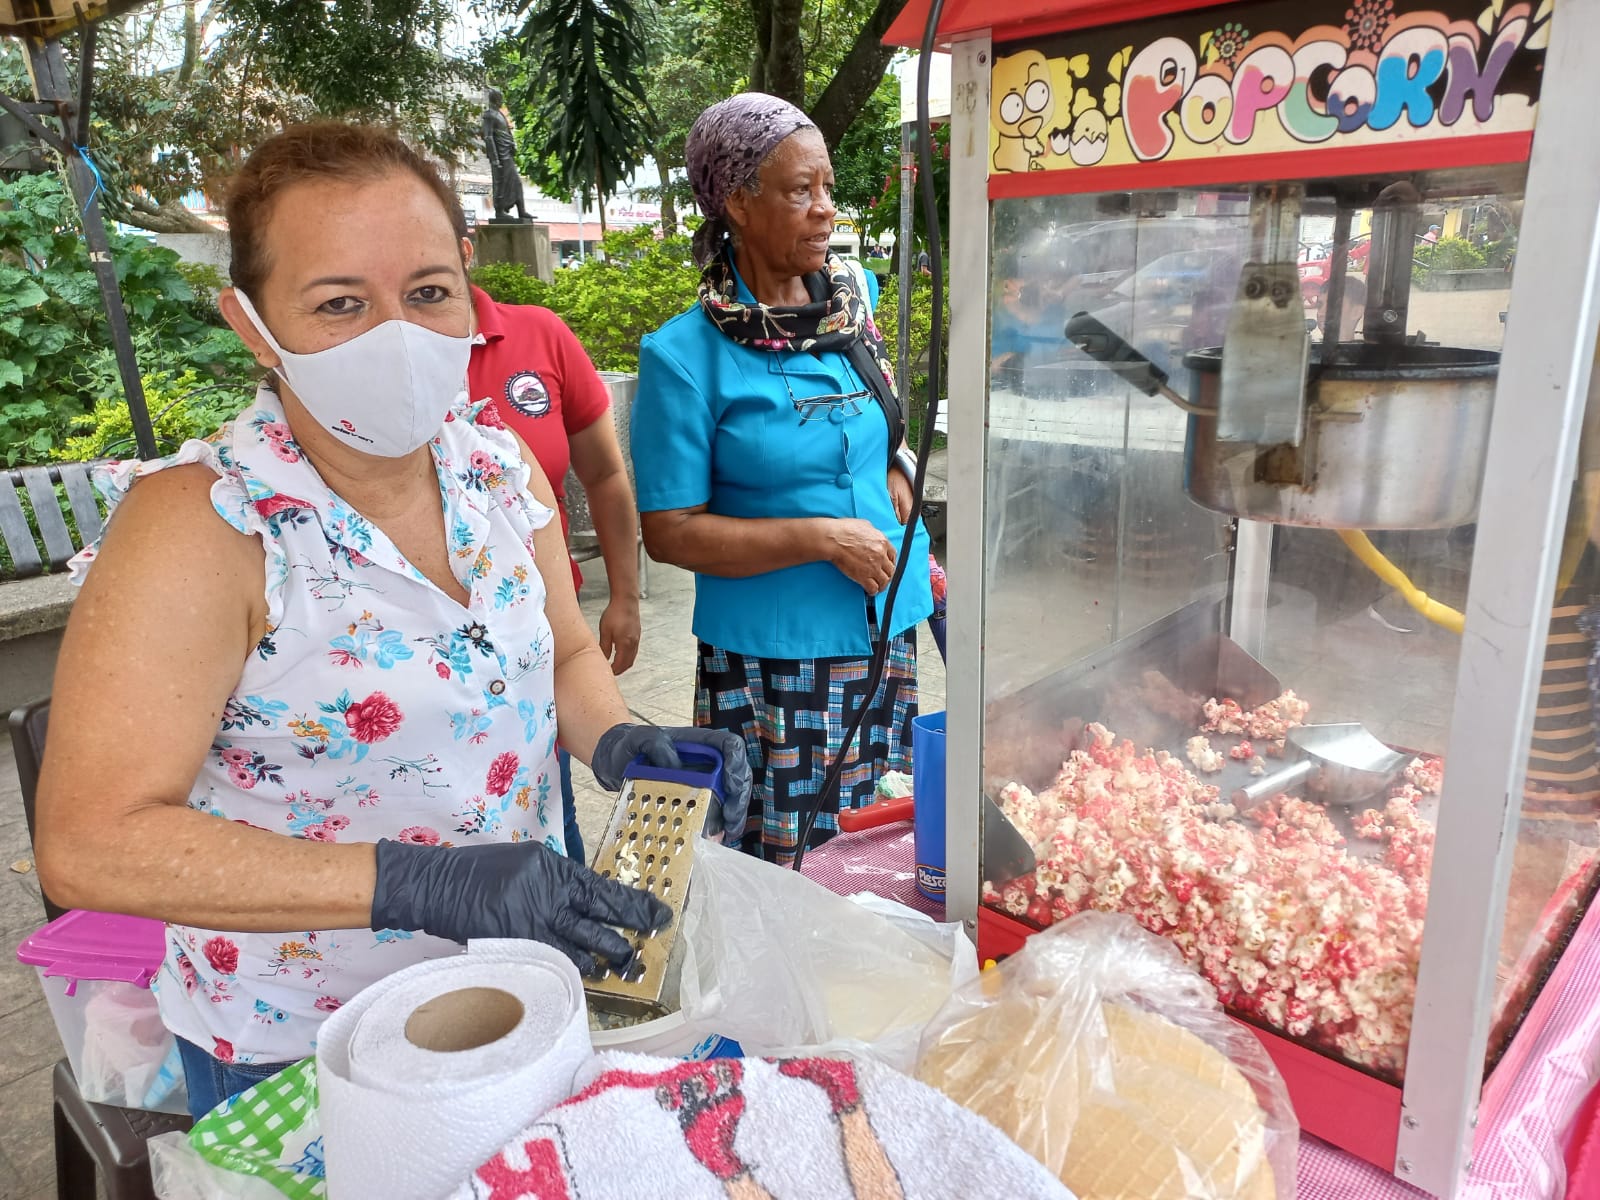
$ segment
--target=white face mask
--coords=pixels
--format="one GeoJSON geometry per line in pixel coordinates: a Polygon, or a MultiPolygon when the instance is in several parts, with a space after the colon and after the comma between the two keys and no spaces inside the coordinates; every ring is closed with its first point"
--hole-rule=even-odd
{"type": "Polygon", "coordinates": [[[405,320],[390,320],[336,346],[315,353],[297,354],[282,349],[246,295],[236,288],[235,293],[245,314],[282,361],[275,369],[314,419],[354,449],[381,457],[401,458],[427,443],[442,427],[446,414],[464,394],[472,338],[452,337],[405,320]]]}

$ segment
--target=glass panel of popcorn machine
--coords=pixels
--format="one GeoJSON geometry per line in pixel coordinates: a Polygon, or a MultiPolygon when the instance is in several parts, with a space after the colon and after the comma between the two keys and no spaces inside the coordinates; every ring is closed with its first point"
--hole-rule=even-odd
{"type": "Polygon", "coordinates": [[[1470,574],[1476,506],[1514,254],[1522,167],[994,201],[985,652],[984,788],[1032,851],[1022,855],[997,821],[984,833],[984,905],[1034,929],[1088,908],[1125,912],[1179,945],[1236,1014],[1391,1079],[1403,1073],[1460,636],[1458,618],[1470,574]]]}
{"type": "Polygon", "coordinates": [[[1559,563],[1535,716],[1499,961],[1489,1048],[1490,1066],[1503,1053],[1574,926],[1592,900],[1600,868],[1595,849],[1600,831],[1600,756],[1596,749],[1596,658],[1600,619],[1600,370],[1592,374],[1559,563]]]}

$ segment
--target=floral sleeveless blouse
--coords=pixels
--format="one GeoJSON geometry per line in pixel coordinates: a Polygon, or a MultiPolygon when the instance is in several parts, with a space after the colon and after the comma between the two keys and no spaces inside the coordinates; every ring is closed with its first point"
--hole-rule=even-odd
{"type": "MultiPolygon", "coordinates": [[[[114,506],[138,477],[178,464],[203,463],[219,474],[210,495],[216,511],[239,531],[260,536],[266,551],[268,629],[246,661],[188,802],[197,811],[293,837],[333,842],[390,839],[442,846],[535,839],[564,852],[557,770],[552,633],[544,612],[545,592],[533,559],[533,534],[554,515],[526,492],[529,471],[508,433],[474,424],[479,406],[459,402],[431,444],[453,567],[471,602],[464,608],[426,579],[379,530],[332,492],[293,440],[277,395],[264,384],[252,405],[210,439],[190,441],[165,460],[119,463],[98,481],[114,506]]],[[[423,959],[458,953],[463,947],[422,934],[355,929],[243,934],[169,925],[165,963],[153,985],[167,1027],[220,1059],[242,1063],[296,1060],[312,1054],[321,1020],[372,982],[423,959]]],[[[92,548],[73,562],[79,573],[93,561],[92,548]]]]}

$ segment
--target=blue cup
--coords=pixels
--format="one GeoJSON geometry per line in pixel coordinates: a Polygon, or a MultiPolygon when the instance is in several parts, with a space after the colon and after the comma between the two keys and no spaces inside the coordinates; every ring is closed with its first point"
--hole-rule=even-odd
{"type": "Polygon", "coordinates": [[[915,880],[918,891],[927,898],[942,903],[945,898],[946,752],[946,713],[939,712],[919,716],[913,720],[912,733],[914,812],[915,880]]]}

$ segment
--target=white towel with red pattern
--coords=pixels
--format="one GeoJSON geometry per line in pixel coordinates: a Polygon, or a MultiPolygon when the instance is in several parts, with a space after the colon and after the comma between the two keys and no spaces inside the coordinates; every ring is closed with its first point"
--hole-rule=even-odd
{"type": "Polygon", "coordinates": [[[576,1095],[529,1124],[452,1195],[452,1200],[774,1200],[944,1200],[950,1197],[1074,1200],[1054,1176],[986,1121],[915,1081],[875,1062],[838,1059],[718,1059],[684,1062],[622,1054],[602,1054],[578,1074],[576,1095]]]}

